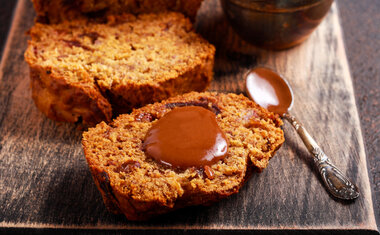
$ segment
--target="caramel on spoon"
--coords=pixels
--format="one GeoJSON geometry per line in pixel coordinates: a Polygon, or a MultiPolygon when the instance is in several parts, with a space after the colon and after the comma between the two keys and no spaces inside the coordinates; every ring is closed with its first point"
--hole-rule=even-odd
{"type": "Polygon", "coordinates": [[[289,114],[289,111],[293,104],[293,93],[291,87],[285,79],[269,68],[261,67],[257,67],[247,72],[245,78],[247,92],[251,99],[261,106],[268,109],[270,111],[278,114],[291,123],[303,141],[308,150],[314,157],[314,162],[318,169],[324,183],[328,191],[334,196],[341,199],[351,200],[356,198],[360,195],[357,186],[352,183],[336,166],[332,164],[330,160],[302,125],[298,121],[295,117],[289,114]]]}

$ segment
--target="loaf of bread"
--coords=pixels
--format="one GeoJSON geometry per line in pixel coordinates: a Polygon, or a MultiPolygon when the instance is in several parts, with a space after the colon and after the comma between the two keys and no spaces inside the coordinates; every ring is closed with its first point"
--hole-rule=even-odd
{"type": "Polygon", "coordinates": [[[202,0],[124,0],[78,0],[74,1],[62,0],[33,0],[34,5],[37,15],[37,22],[48,24],[54,24],[62,22],[66,20],[71,20],[83,18],[97,18],[99,19],[104,18],[110,15],[119,15],[125,13],[137,14],[146,13],[157,13],[167,11],[174,11],[182,13],[194,21],[198,8],[200,7],[202,0]]]}
{"type": "Polygon", "coordinates": [[[25,58],[30,67],[32,94],[37,107],[49,118],[60,121],[77,122],[93,125],[103,120],[110,121],[113,114],[128,112],[134,108],[165,99],[172,96],[192,91],[202,91],[206,89],[212,79],[215,48],[200,36],[194,32],[191,22],[181,13],[169,12],[164,13],[135,15],[127,14],[116,16],[108,16],[106,22],[95,22],[90,19],[84,19],[68,21],[58,24],[45,24],[37,23],[28,31],[31,37],[25,54],[25,58]]]}
{"type": "Polygon", "coordinates": [[[109,210],[115,213],[124,213],[129,220],[145,220],[153,216],[191,205],[207,205],[238,192],[253,170],[261,171],[267,166],[269,160],[284,141],[283,131],[280,127],[282,123],[278,116],[260,107],[255,103],[242,95],[231,94],[203,93],[193,92],[179,96],[170,98],[160,103],[151,104],[135,110],[130,114],[121,115],[109,124],[102,122],[84,133],[82,142],[85,156],[96,184],[102,195],[105,203],[109,210]],[[218,125],[225,134],[229,144],[226,157],[212,165],[206,167],[213,171],[212,177],[205,171],[205,167],[191,167],[186,169],[170,168],[147,156],[143,150],[143,141],[148,131],[156,121],[173,109],[185,106],[198,106],[206,108],[215,113],[218,125]]]}

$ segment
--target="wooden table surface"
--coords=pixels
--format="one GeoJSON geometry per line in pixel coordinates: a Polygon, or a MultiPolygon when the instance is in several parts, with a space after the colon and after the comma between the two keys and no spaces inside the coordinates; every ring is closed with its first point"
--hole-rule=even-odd
{"type": "MultiPolygon", "coordinates": [[[[372,188],[375,214],[379,228],[380,206],[380,158],[379,149],[380,109],[379,105],[380,97],[380,18],[380,1],[376,0],[350,1],[352,0],[338,0],[338,8],[340,12],[340,19],[343,29],[346,51],[350,67],[355,92],[355,96],[360,118],[361,124],[366,150],[369,175],[372,188]]],[[[0,54],[2,55],[3,47],[7,37],[8,31],[12,18],[12,13],[17,1],[0,0],[0,19],[2,23],[0,26],[0,54]]]]}

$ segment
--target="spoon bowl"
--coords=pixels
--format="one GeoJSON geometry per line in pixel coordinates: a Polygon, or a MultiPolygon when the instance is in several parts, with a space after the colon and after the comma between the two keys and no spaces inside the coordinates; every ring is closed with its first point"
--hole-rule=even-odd
{"type": "Polygon", "coordinates": [[[330,192],[334,197],[346,200],[351,200],[357,198],[360,194],[356,185],[351,182],[330,160],[316,142],[297,119],[288,112],[293,107],[293,92],[288,82],[281,76],[273,70],[265,67],[257,67],[245,73],[246,90],[249,97],[259,105],[279,115],[291,123],[294,128],[311,154],[313,155],[314,162],[328,192],[330,192]]]}
{"type": "Polygon", "coordinates": [[[287,80],[277,73],[270,69],[265,67],[257,67],[247,72],[245,76],[246,86],[246,90],[250,98],[258,104],[272,112],[276,113],[281,115],[287,112],[292,108],[293,104],[293,92],[287,80]]]}

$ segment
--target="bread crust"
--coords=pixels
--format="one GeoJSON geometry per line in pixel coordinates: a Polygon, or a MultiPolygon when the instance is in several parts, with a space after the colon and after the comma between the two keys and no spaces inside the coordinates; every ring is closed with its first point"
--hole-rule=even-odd
{"type": "Polygon", "coordinates": [[[71,123],[80,122],[84,124],[92,126],[101,121],[110,121],[112,116],[112,109],[110,103],[102,95],[99,89],[91,84],[82,84],[70,83],[63,77],[56,76],[50,71],[38,66],[31,65],[30,70],[31,87],[32,91],[32,97],[37,107],[49,118],[58,121],[73,122],[71,123]]]}
{"type": "Polygon", "coordinates": [[[168,11],[174,11],[183,13],[193,21],[195,20],[197,12],[203,0],[153,0],[155,1],[147,0],[124,0],[114,1],[106,0],[102,1],[86,0],[69,1],[65,0],[33,0],[35,10],[37,14],[36,22],[39,22],[49,24],[55,24],[60,23],[66,20],[71,20],[91,17],[95,17],[99,20],[106,18],[109,15],[117,15],[125,13],[137,14],[146,13],[154,13],[168,11]]]}
{"type": "Polygon", "coordinates": [[[124,214],[130,220],[146,220],[154,216],[192,205],[209,205],[237,192],[249,178],[253,171],[260,171],[266,167],[269,160],[284,141],[284,135],[280,127],[282,123],[278,116],[263,109],[242,95],[192,92],[187,94],[170,98],[159,103],[151,104],[135,110],[130,114],[120,116],[109,124],[103,122],[83,134],[82,145],[91,173],[107,207],[111,212],[124,214]],[[215,173],[216,178],[210,179],[203,172],[202,168],[191,168],[184,170],[168,168],[148,157],[141,150],[145,133],[154,122],[175,107],[190,106],[205,107],[215,113],[218,124],[228,137],[229,147],[228,153],[226,158],[210,166],[215,173]]]}

